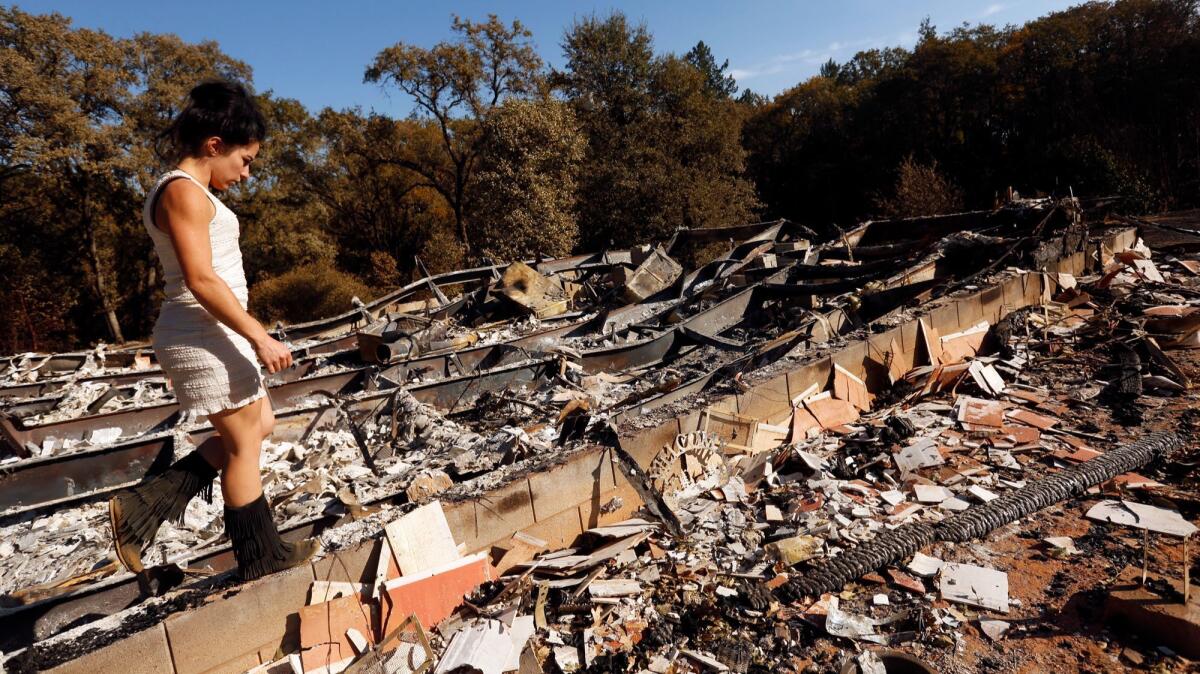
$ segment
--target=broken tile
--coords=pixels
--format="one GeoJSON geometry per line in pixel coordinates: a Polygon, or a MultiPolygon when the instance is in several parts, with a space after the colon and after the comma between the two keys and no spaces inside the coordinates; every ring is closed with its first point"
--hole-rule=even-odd
{"type": "Polygon", "coordinates": [[[955,363],[977,355],[989,330],[989,324],[985,320],[965,330],[940,337],[941,363],[955,363]]]}
{"type": "Polygon", "coordinates": [[[435,674],[448,674],[452,672],[465,671],[476,672],[480,674],[501,674],[512,660],[513,640],[505,626],[498,620],[485,620],[456,631],[450,640],[438,663],[435,674]]]}
{"type": "Polygon", "coordinates": [[[384,587],[384,609],[385,634],[397,627],[411,614],[416,615],[422,625],[435,626],[461,604],[464,597],[485,581],[493,579],[492,569],[483,552],[452,561],[441,567],[387,581],[384,587]]]}
{"type": "Polygon", "coordinates": [[[941,567],[939,588],[942,597],[948,601],[970,605],[1005,613],[1009,611],[1008,578],[1006,573],[994,569],[967,564],[946,562],[941,567]]]}
{"type": "Polygon", "coordinates": [[[1049,537],[1043,538],[1043,541],[1049,545],[1052,549],[1065,556],[1080,554],[1080,551],[1075,546],[1072,538],[1063,536],[1061,537],[1049,537]]]}
{"type": "Polygon", "coordinates": [[[907,569],[916,575],[927,578],[937,575],[943,564],[942,560],[917,552],[906,566],[907,569]]]}
{"type": "Polygon", "coordinates": [[[1005,621],[982,618],[979,621],[981,631],[992,641],[997,641],[1001,640],[1011,627],[1011,624],[1005,621]]]}
{"type": "Polygon", "coordinates": [[[897,569],[890,567],[887,571],[892,584],[896,586],[918,594],[924,594],[926,590],[924,583],[918,579],[908,575],[897,569]]]}
{"type": "Polygon", "coordinates": [[[358,654],[348,633],[352,630],[372,644],[374,643],[370,607],[357,596],[347,596],[327,602],[305,606],[299,609],[301,658],[305,672],[322,667],[334,667],[351,660],[358,654]]]}
{"type": "Polygon", "coordinates": [[[997,396],[1005,391],[1005,383],[1003,379],[992,365],[984,365],[977,361],[972,361],[968,370],[979,387],[984,391],[997,396]]]}
{"type": "Polygon", "coordinates": [[[933,440],[925,439],[905,447],[893,454],[897,468],[904,474],[911,473],[921,468],[943,465],[945,461],[938,449],[937,445],[933,440]]]}
{"type": "Polygon", "coordinates": [[[1197,527],[1182,517],[1178,512],[1150,505],[1127,501],[1104,500],[1098,503],[1088,510],[1086,516],[1094,520],[1119,524],[1185,538],[1196,532],[1197,527]]]}
{"type": "Polygon", "coordinates": [[[939,508],[956,512],[966,510],[971,507],[971,503],[957,496],[953,496],[939,504],[939,508]]]}
{"type": "Polygon", "coordinates": [[[610,579],[604,580],[598,579],[593,581],[586,587],[590,596],[598,598],[629,597],[642,594],[642,586],[639,581],[632,579],[610,579]]]}
{"type": "Polygon", "coordinates": [[[937,485],[915,484],[913,487],[917,501],[921,503],[932,504],[940,503],[953,496],[952,492],[944,487],[937,485]]]}
{"type": "Polygon", "coordinates": [[[774,555],[784,564],[790,566],[820,555],[824,542],[819,538],[807,535],[799,535],[768,543],[764,547],[768,552],[774,555]]]}
{"type": "Polygon", "coordinates": [[[434,501],[417,508],[386,525],[385,530],[393,553],[402,574],[407,576],[452,563],[460,556],[440,503],[434,501]]]}
{"type": "Polygon", "coordinates": [[[833,392],[836,398],[849,402],[860,411],[865,412],[870,411],[870,395],[864,382],[858,377],[839,365],[834,363],[833,392]]]}
{"type": "Polygon", "coordinates": [[[941,354],[941,341],[939,333],[927,324],[923,317],[918,320],[917,340],[918,344],[922,346],[928,364],[934,366],[942,365],[941,354]]]}
{"type": "Polygon", "coordinates": [[[1008,417],[1025,424],[1044,430],[1052,428],[1059,423],[1058,419],[1042,415],[1023,409],[1016,409],[1008,412],[1008,417]]]}
{"type": "Polygon", "coordinates": [[[406,490],[406,494],[411,502],[420,504],[428,501],[435,496],[453,485],[453,481],[445,471],[438,469],[433,469],[422,472],[413,478],[406,490]]]}
{"type": "Polygon", "coordinates": [[[977,485],[972,485],[967,490],[969,494],[977,499],[981,502],[986,503],[1000,497],[997,496],[997,495],[982,487],[977,485]]]}
{"type": "Polygon", "coordinates": [[[1004,414],[1004,405],[998,401],[988,400],[960,395],[958,399],[958,406],[957,421],[985,427],[998,429],[1003,426],[1004,414]]]}
{"type": "Polygon", "coordinates": [[[804,401],[804,406],[818,422],[822,428],[829,429],[853,422],[859,417],[858,412],[850,402],[832,397],[827,391],[804,401]]]}

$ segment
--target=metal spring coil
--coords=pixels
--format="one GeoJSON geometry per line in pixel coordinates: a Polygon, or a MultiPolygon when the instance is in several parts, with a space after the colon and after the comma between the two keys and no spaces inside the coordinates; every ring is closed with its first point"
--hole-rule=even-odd
{"type": "Polygon", "coordinates": [[[1024,487],[935,523],[909,523],[881,533],[868,542],[827,561],[822,568],[791,579],[777,590],[781,599],[790,602],[836,590],[868,573],[908,558],[919,550],[936,541],[963,542],[982,537],[991,531],[1053,504],[1081,495],[1089,488],[1107,481],[1118,475],[1136,469],[1183,447],[1185,438],[1174,432],[1159,432],[1147,435],[1135,442],[1040,479],[1024,487]]]}

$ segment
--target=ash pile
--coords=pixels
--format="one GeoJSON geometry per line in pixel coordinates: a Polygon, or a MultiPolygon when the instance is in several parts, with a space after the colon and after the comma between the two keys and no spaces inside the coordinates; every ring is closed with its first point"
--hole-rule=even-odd
{"type": "MultiPolygon", "coordinates": [[[[278,428],[264,446],[265,490],[284,526],[295,536],[318,534],[328,552],[371,544],[377,567],[366,583],[315,581],[299,614],[297,643],[253,672],[528,671],[888,671],[903,664],[938,672],[1016,666],[1035,649],[1048,667],[1080,654],[1096,667],[1181,666],[1196,654],[1153,633],[1116,633],[1107,623],[1125,607],[1111,590],[1132,579],[1136,590],[1188,605],[1192,562],[1184,554],[1198,509],[1189,465],[1195,346],[1200,346],[1200,265],[1185,248],[1153,253],[1140,239],[1118,252],[1106,251],[1090,229],[1149,222],[1089,223],[1075,201],[1017,202],[1000,211],[866,224],[828,243],[787,221],[682,233],[661,247],[480,268],[426,278],[331,319],[276,330],[293,347],[298,366],[270,381],[278,428]],[[602,503],[602,511],[634,514],[587,529],[566,547],[521,530],[482,551],[462,550],[442,505],[473,498],[595,445],[609,447],[643,503],[602,503]],[[756,418],[713,403],[898,325],[912,327],[913,344],[881,354],[866,374],[834,365],[828,380],[787,394],[785,417],[756,418]],[[929,305],[1032,271],[1045,279],[1035,305],[943,335],[926,313],[929,305]],[[699,421],[642,461],[622,450],[626,441],[685,414],[699,421]],[[727,240],[726,254],[686,271],[676,260],[688,249],[727,240]],[[1083,275],[1040,269],[1071,255],[1094,258],[1083,275]],[[1069,623],[1071,644],[1046,655],[1032,644],[1055,642],[1069,623]],[[1087,588],[1082,607],[1065,605],[1087,588]]],[[[6,447],[0,520],[0,580],[10,668],[64,660],[39,642],[81,626],[65,617],[134,583],[112,559],[104,509],[108,494],[165,465],[212,432],[203,422],[182,417],[146,348],[15,356],[6,362],[0,435],[6,447]]],[[[165,525],[146,560],[170,572],[138,611],[152,612],[172,597],[219,592],[231,583],[218,497],[192,503],[181,523],[165,525]]]]}

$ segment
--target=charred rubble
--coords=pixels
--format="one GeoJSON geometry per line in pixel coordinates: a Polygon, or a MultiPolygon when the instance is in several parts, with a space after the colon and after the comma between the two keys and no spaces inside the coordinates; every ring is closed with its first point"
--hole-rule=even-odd
{"type": "MultiPolygon", "coordinates": [[[[679,233],[664,245],[463,270],[421,279],[336,317],[275,329],[294,351],[297,365],[269,379],[278,428],[264,446],[265,491],[289,536],[319,535],[328,554],[369,548],[374,562],[362,583],[316,580],[281,646],[253,671],[599,672],[960,671],[1018,667],[1018,635],[1033,644],[1071,626],[1072,646],[1038,651],[1043,667],[1082,658],[1094,669],[1178,665],[1200,654],[1149,630],[1114,634],[1110,622],[1146,620],[1117,589],[1187,606],[1193,561],[1184,553],[1196,519],[1193,380],[1200,337],[1200,234],[1186,224],[1095,217],[1072,200],[1021,200],[996,211],[867,223],[827,241],[803,226],[784,221],[679,233]],[[464,549],[451,512],[534,475],[550,474],[598,447],[628,490],[600,499],[578,535],[558,540],[526,527],[478,550],[464,549]],[[691,270],[676,261],[719,242],[726,253],[691,270]],[[410,603],[418,587],[439,606],[410,603]],[[1033,588],[1026,579],[1050,573],[1052,581],[1033,588]]],[[[161,469],[213,432],[203,421],[182,417],[148,346],[101,347],[70,354],[19,354],[0,360],[0,647],[14,672],[66,667],[174,615],[237,592],[217,498],[192,502],[181,523],[166,523],[146,557],[152,578],[123,573],[112,556],[104,504],[111,493],[161,469]]]]}

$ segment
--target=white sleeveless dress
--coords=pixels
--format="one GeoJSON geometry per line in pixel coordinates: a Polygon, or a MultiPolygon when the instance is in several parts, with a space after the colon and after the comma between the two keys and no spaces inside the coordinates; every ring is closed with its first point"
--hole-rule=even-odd
{"type": "Polygon", "coordinates": [[[185,284],[181,268],[169,235],[153,224],[153,211],[157,195],[167,182],[179,178],[190,180],[204,191],[216,210],[209,226],[213,270],[228,284],[244,309],[248,305],[248,292],[239,245],[240,227],[236,215],[200,183],[184,171],[177,169],[164,174],[147,196],[143,209],[143,223],[151,238],[164,271],[165,295],[153,332],[152,341],[157,360],[171,382],[181,409],[197,417],[244,406],[266,394],[257,357],[249,341],[220,322],[201,305],[185,284]]]}

